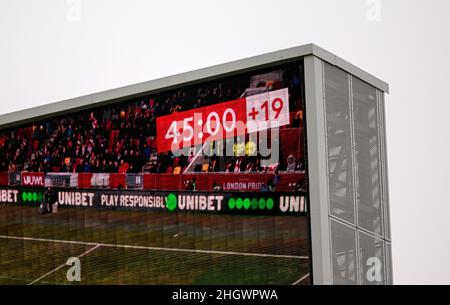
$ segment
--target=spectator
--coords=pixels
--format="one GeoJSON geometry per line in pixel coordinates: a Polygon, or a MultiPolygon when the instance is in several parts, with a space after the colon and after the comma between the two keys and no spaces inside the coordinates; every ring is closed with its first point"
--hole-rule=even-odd
{"type": "Polygon", "coordinates": [[[304,111],[300,110],[296,112],[293,119],[292,127],[295,128],[303,127],[303,112],[304,111]]]}
{"type": "Polygon", "coordinates": [[[246,143],[245,148],[245,155],[248,156],[254,156],[256,155],[257,147],[256,143],[251,140],[251,139],[246,143]]]}
{"type": "Polygon", "coordinates": [[[91,172],[91,167],[88,161],[85,161],[83,169],[83,172],[87,173],[91,172]]]}
{"type": "Polygon", "coordinates": [[[298,181],[296,184],[296,188],[295,186],[296,191],[301,192],[306,192],[306,189],[305,180],[301,181],[298,181]]]}
{"type": "Polygon", "coordinates": [[[103,159],[101,164],[99,168],[99,172],[101,173],[105,173],[109,172],[107,165],[107,160],[105,159],[103,159]]]}
{"type": "Polygon", "coordinates": [[[269,190],[266,184],[264,182],[261,186],[261,192],[268,192],[269,190]]]}
{"type": "Polygon", "coordinates": [[[222,187],[216,182],[213,182],[213,191],[216,192],[220,192],[222,191],[222,187]]]}
{"type": "Polygon", "coordinates": [[[194,178],[196,177],[192,178],[192,191],[196,191],[196,178],[194,178]]]}
{"type": "Polygon", "coordinates": [[[274,175],[273,183],[275,187],[278,185],[281,179],[281,177],[278,170],[279,169],[275,170],[274,175]]]}
{"type": "Polygon", "coordinates": [[[185,187],[187,191],[195,191],[195,186],[196,188],[195,182],[195,178],[191,179],[193,180],[187,180],[185,183],[185,187]]]}
{"type": "Polygon", "coordinates": [[[17,170],[15,164],[12,162],[11,161],[8,167],[8,173],[15,173],[17,170]]]}
{"type": "Polygon", "coordinates": [[[57,202],[56,192],[50,187],[48,187],[44,193],[43,200],[43,201],[40,208],[41,210],[41,214],[50,213],[52,212],[52,205],[57,202]]]}
{"type": "Polygon", "coordinates": [[[114,161],[111,172],[114,173],[118,173],[119,168],[119,164],[118,161],[114,161]]]}
{"type": "Polygon", "coordinates": [[[298,171],[303,170],[304,170],[304,167],[303,162],[299,161],[297,163],[296,170],[300,170],[298,171]]]}
{"type": "Polygon", "coordinates": [[[291,171],[295,171],[296,169],[296,164],[295,157],[291,154],[290,154],[287,159],[287,162],[286,169],[288,172],[291,171]]]}
{"type": "Polygon", "coordinates": [[[118,172],[122,174],[127,173],[127,172],[129,168],[129,164],[122,159],[120,162],[120,165],[118,169],[118,172]]]}
{"type": "Polygon", "coordinates": [[[274,179],[269,179],[267,183],[267,188],[269,192],[274,192],[275,190],[275,186],[273,180],[274,179]]]}

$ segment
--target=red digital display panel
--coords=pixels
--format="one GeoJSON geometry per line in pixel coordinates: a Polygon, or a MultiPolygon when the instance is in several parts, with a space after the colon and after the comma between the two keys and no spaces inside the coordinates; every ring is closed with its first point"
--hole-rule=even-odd
{"type": "Polygon", "coordinates": [[[290,123],[289,114],[289,95],[288,88],[284,88],[279,90],[268,92],[210,106],[198,108],[182,112],[176,112],[170,115],[164,116],[157,118],[157,149],[159,153],[193,146],[203,143],[260,131],[287,125],[290,123]]]}

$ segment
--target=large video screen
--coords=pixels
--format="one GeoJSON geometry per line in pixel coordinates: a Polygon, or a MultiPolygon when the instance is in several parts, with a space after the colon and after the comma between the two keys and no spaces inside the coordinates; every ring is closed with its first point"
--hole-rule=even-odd
{"type": "Polygon", "coordinates": [[[307,284],[312,283],[306,150],[303,61],[296,61],[209,80],[114,102],[109,105],[71,113],[0,131],[0,262],[0,283],[31,284],[307,284]],[[69,276],[68,268],[56,268],[73,256],[80,257],[81,277],[69,276]]]}

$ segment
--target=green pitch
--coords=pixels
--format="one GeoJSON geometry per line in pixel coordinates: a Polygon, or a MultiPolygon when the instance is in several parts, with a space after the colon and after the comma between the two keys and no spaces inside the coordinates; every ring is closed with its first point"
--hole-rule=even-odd
{"type": "Polygon", "coordinates": [[[57,214],[38,215],[36,207],[0,206],[0,284],[199,284],[308,284],[310,280],[310,256],[307,217],[269,216],[243,216],[178,213],[105,210],[76,208],[60,208],[57,214]],[[81,282],[69,282],[66,275],[70,267],[66,263],[70,257],[80,257],[81,282]]]}

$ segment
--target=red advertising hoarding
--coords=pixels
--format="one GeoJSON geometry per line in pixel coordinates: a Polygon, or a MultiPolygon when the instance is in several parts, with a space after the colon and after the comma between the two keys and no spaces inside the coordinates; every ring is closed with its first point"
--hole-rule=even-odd
{"type": "Polygon", "coordinates": [[[39,187],[44,187],[45,185],[45,174],[43,173],[39,173],[23,172],[21,175],[22,182],[22,186],[39,187]]]}

